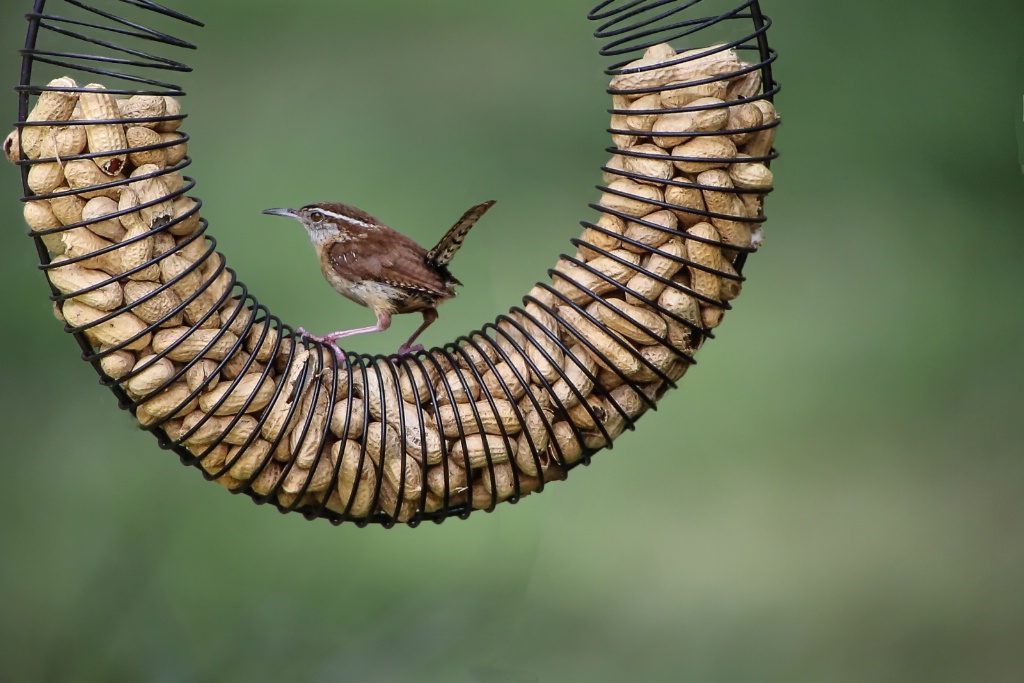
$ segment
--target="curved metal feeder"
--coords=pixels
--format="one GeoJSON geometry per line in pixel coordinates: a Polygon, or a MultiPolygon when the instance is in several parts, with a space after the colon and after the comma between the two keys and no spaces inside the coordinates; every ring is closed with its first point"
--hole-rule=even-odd
{"type": "MultiPolygon", "coordinates": [[[[751,125],[732,122],[739,106],[770,102],[777,92],[767,34],[770,22],[755,1],[711,11],[703,0],[607,0],[590,12],[605,57],[611,57],[613,161],[606,166],[599,222],[583,221],[585,232],[517,308],[442,348],[400,358],[349,354],[341,366],[323,346],[299,342],[294,330],[260,304],[217,252],[198,200],[187,200],[196,182],[182,173],[191,163],[188,156],[141,174],[112,174],[97,184],[67,183],[35,193],[29,174],[35,166],[66,171],[74,161],[106,159],[120,153],[179,150],[189,139],[182,132],[130,149],[45,157],[26,153],[23,142],[33,129],[54,131],[54,120],[32,121],[33,97],[60,91],[79,98],[95,80],[120,99],[139,95],[184,98],[184,89],[164,79],[191,69],[175,56],[193,44],[145,25],[158,15],[190,28],[202,23],[148,0],[120,0],[116,13],[80,0],[36,0],[30,15],[19,88],[18,137],[7,151],[22,168],[26,211],[47,212],[63,199],[77,206],[98,195],[121,199],[130,187],[142,200],[104,215],[33,225],[33,236],[58,309],[72,322],[65,326],[124,409],[132,411],[162,446],[234,492],[313,518],[389,525],[466,516],[542,489],[611,443],[681,377],[743,281],[742,267],[759,242],[765,188],[702,183],[699,169],[771,164],[776,117],[765,115],[751,125]],[[729,156],[687,155],[685,147],[653,149],[656,133],[642,122],[669,115],[712,117],[730,115],[726,126],[691,129],[677,141],[730,138],[735,143],[729,156]],[[137,233],[97,243],[94,232],[102,222],[140,216],[176,201],[187,207],[137,233]],[[174,305],[113,341],[109,330],[169,297],[174,305]],[[102,310],[80,305],[89,295],[107,291],[136,293],[102,310]],[[71,267],[101,275],[80,286],[56,286],[71,267]],[[33,81],[43,71],[79,79],[71,86],[33,81]],[[124,253],[146,248],[149,257],[126,268],[124,253]],[[146,197],[139,187],[155,178],[166,194],[146,197]],[[156,368],[169,369],[157,384],[137,389],[156,368]],[[68,247],[84,234],[94,247],[68,247]],[[649,175],[650,162],[668,175],[649,175]]],[[[85,119],[79,111],[61,126],[121,125],[175,131],[185,116],[172,108],[150,117],[122,109],[115,118],[85,119]]]]}

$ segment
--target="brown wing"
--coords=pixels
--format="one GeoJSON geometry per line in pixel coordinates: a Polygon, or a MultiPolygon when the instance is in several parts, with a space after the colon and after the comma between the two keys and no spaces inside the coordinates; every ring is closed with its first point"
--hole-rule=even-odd
{"type": "Polygon", "coordinates": [[[427,262],[442,266],[446,266],[450,262],[461,246],[464,239],[470,230],[476,223],[496,202],[493,199],[470,208],[426,255],[427,262]]]}
{"type": "Polygon", "coordinates": [[[425,258],[426,250],[409,238],[394,233],[399,238],[391,237],[386,245],[370,245],[365,240],[340,242],[332,246],[329,257],[332,266],[341,277],[351,282],[369,281],[380,282],[434,296],[446,298],[451,296],[451,292],[441,274],[427,264],[425,258]]]}

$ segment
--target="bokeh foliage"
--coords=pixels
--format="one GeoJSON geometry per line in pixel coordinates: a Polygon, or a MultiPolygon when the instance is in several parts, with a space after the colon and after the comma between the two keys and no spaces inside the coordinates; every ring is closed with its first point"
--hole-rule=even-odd
{"type": "MultiPolygon", "coordinates": [[[[589,468],[516,507],[413,530],[339,528],[274,513],[204,482],[131,426],[55,322],[20,218],[18,173],[2,168],[0,404],[5,512],[0,528],[0,681],[787,681],[1016,681],[1024,669],[1024,557],[1021,312],[1024,205],[1015,127],[1021,116],[1021,80],[1013,78],[1024,15],[1019,3],[764,1],[773,18],[784,123],[766,246],[748,265],[748,288],[681,388],[589,468]]],[[[453,265],[466,286],[425,340],[437,344],[475,327],[514,303],[552,264],[596,199],[608,102],[585,2],[420,0],[269,2],[167,0],[209,24],[183,33],[201,45],[185,82],[197,191],[228,262],[275,313],[320,332],[368,322],[370,313],[337,298],[322,281],[301,230],[258,214],[262,208],[321,200],[348,200],[427,243],[475,201],[499,199],[453,265]]],[[[0,9],[0,81],[15,85],[28,1],[7,0],[0,9]]],[[[353,344],[368,351],[391,351],[416,323],[353,344]]],[[[9,92],[3,110],[13,123],[16,99],[9,92]]]]}

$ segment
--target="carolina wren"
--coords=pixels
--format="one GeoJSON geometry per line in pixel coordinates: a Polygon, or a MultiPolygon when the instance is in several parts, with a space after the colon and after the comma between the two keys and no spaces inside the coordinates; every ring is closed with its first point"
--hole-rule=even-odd
{"type": "Polygon", "coordinates": [[[412,346],[418,336],[438,318],[436,307],[456,295],[454,286],[462,284],[449,272],[448,265],[460,247],[466,235],[477,221],[495,202],[491,200],[470,208],[441,239],[434,248],[429,251],[410,238],[396,231],[358,208],[340,203],[316,203],[297,209],[266,209],[263,214],[283,216],[298,220],[306,230],[318,255],[322,273],[330,285],[341,295],[374,311],[378,322],[373,326],[335,332],[321,337],[311,335],[300,327],[298,332],[302,338],[333,345],[340,361],[342,352],[336,340],[357,334],[382,331],[389,328],[393,314],[422,312],[424,322],[398,350],[398,355],[422,350],[422,345],[412,346]]]}

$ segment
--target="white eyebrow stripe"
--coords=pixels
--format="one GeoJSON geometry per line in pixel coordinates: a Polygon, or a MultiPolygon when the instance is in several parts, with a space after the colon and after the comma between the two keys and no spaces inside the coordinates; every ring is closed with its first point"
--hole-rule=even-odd
{"type": "Polygon", "coordinates": [[[328,210],[320,209],[319,210],[326,215],[339,220],[351,223],[368,229],[372,229],[376,227],[375,225],[367,223],[352,217],[339,214],[328,210]]]}

